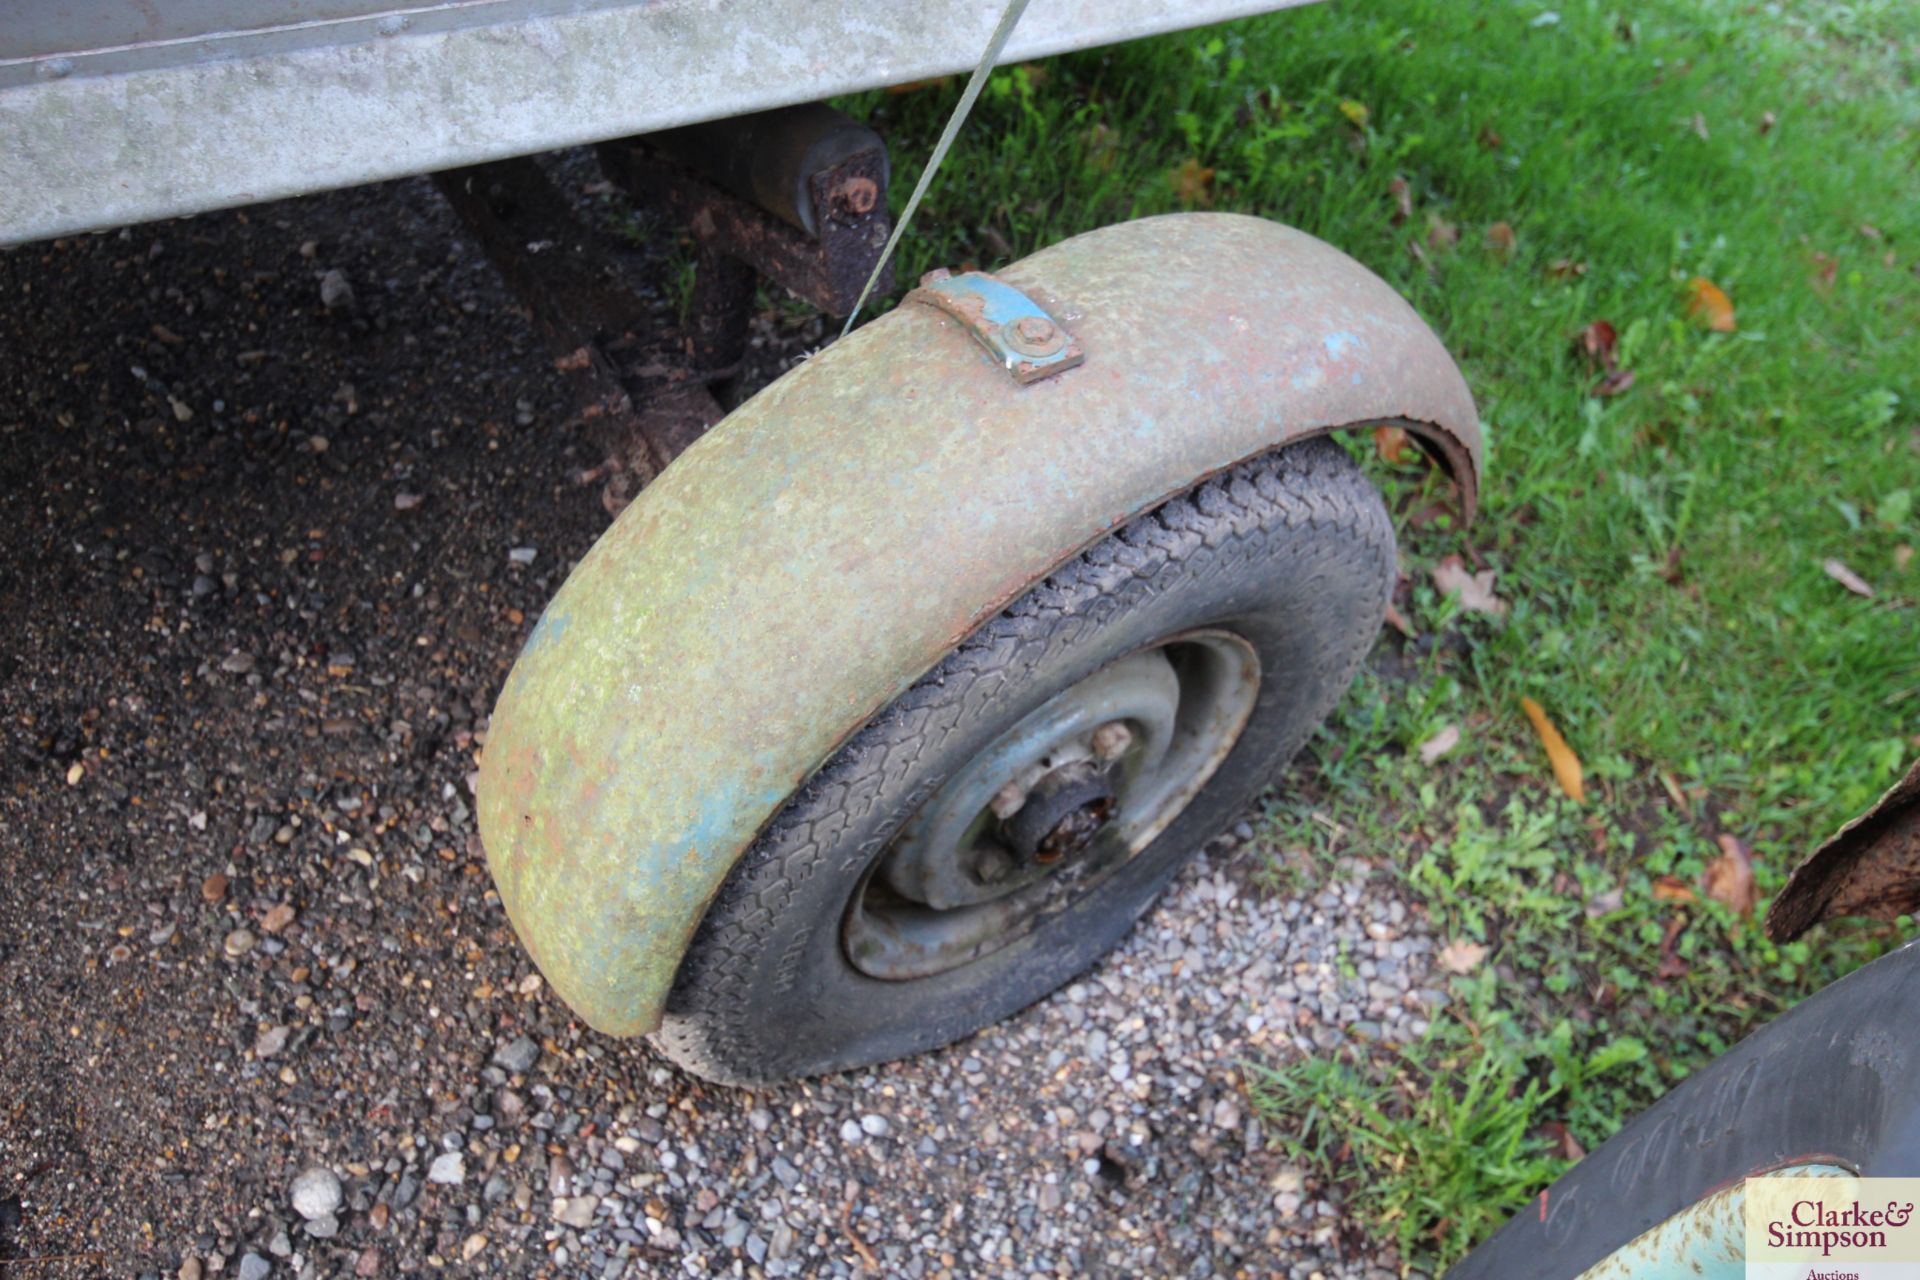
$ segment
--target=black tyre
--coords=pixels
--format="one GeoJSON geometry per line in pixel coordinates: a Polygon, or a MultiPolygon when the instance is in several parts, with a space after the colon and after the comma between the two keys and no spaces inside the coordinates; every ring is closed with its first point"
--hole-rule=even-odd
{"type": "Polygon", "coordinates": [[[1306,740],[1350,684],[1378,631],[1397,567],[1391,526],[1380,499],[1339,445],[1319,438],[1238,466],[1133,521],[1063,566],[990,621],[860,731],[787,803],[734,869],[707,913],[679,971],[656,1043],[686,1069],[716,1081],[759,1083],[856,1067],[944,1045],[1028,1005],[1079,973],[1118,942],[1187,855],[1220,831],[1306,740]]]}

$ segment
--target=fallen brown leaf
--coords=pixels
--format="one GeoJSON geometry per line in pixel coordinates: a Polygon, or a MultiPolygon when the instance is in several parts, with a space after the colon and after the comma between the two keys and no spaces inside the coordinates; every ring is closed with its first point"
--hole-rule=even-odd
{"type": "Polygon", "coordinates": [[[1459,554],[1449,554],[1431,569],[1431,577],[1436,587],[1445,595],[1458,593],[1462,609],[1503,617],[1508,605],[1494,592],[1495,569],[1470,572],[1459,554]]]}
{"type": "Polygon", "coordinates": [[[1683,978],[1691,971],[1688,963],[1677,955],[1674,945],[1687,924],[1684,914],[1675,914],[1668,922],[1660,945],[1659,958],[1656,974],[1661,980],[1683,978]]]}
{"type": "Polygon", "coordinates": [[[1555,777],[1564,792],[1577,803],[1584,803],[1584,780],[1582,764],[1539,703],[1529,697],[1522,697],[1521,706],[1545,749],[1555,777]]]}
{"type": "Polygon", "coordinates": [[[1839,559],[1830,557],[1824,561],[1822,567],[1824,572],[1849,591],[1864,598],[1873,598],[1874,589],[1839,559]]]}
{"type": "Polygon", "coordinates": [[[1584,907],[1584,914],[1591,919],[1596,919],[1624,908],[1624,891],[1617,887],[1594,895],[1587,900],[1584,907]]]}
{"type": "Polygon", "coordinates": [[[1837,277],[1838,261],[1833,257],[1823,252],[1815,251],[1811,257],[1816,269],[1813,284],[1822,292],[1830,292],[1837,277]]]}
{"type": "Polygon", "coordinates": [[[1189,157],[1169,173],[1169,180],[1178,199],[1189,208],[1195,205],[1210,206],[1212,197],[1210,188],[1214,175],[1214,169],[1201,165],[1197,159],[1189,157]]]}
{"type": "Polygon", "coordinates": [[[1758,122],[1758,131],[1763,136],[1769,133],[1775,125],[1777,118],[1773,111],[1769,110],[1762,113],[1758,122]]]}
{"type": "Polygon", "coordinates": [[[1417,639],[1417,632],[1408,619],[1390,602],[1387,606],[1383,620],[1408,639],[1417,639]]]}
{"type": "Polygon", "coordinates": [[[1461,939],[1457,939],[1446,944],[1439,953],[1438,958],[1443,967],[1455,974],[1462,975],[1470,974],[1478,969],[1484,960],[1487,950],[1485,945],[1461,939]]]}
{"type": "Polygon", "coordinates": [[[1568,258],[1559,258],[1549,263],[1544,272],[1547,278],[1564,281],[1582,277],[1587,274],[1588,269],[1587,264],[1568,258]]]}
{"type": "Polygon", "coordinates": [[[1542,1124],[1541,1129],[1542,1134],[1547,1140],[1554,1154],[1563,1159],[1572,1160],[1582,1159],[1586,1153],[1585,1149],[1573,1135],[1564,1123],[1556,1120],[1551,1120],[1542,1124]]]}
{"type": "Polygon", "coordinates": [[[1389,194],[1394,204],[1394,210],[1390,220],[1393,225],[1400,225],[1408,219],[1412,213],[1410,186],[1403,176],[1395,175],[1389,183],[1389,194]]]}
{"type": "Polygon", "coordinates": [[[1454,749],[1460,741],[1461,733],[1457,725],[1450,725],[1444,727],[1417,747],[1417,752],[1423,764],[1431,765],[1454,749]]]}
{"type": "Polygon", "coordinates": [[[1436,214],[1429,214],[1429,227],[1426,238],[1428,246],[1436,251],[1450,249],[1457,245],[1459,238],[1459,232],[1457,227],[1441,218],[1436,214]]]}
{"type": "Polygon", "coordinates": [[[1390,464],[1398,464],[1404,460],[1409,446],[1409,439],[1406,432],[1403,428],[1382,425],[1375,428],[1373,434],[1374,443],[1379,457],[1390,464]]]}
{"type": "Polygon", "coordinates": [[[1697,897],[1693,889],[1677,877],[1669,875],[1661,875],[1654,880],[1651,889],[1653,898],[1658,901],[1688,904],[1697,901],[1697,897]]]}
{"type": "Polygon", "coordinates": [[[1628,390],[1634,385],[1636,378],[1634,371],[1616,369],[1604,375],[1592,388],[1590,394],[1595,397],[1609,397],[1621,394],[1628,390]]]}
{"type": "Polygon", "coordinates": [[[1517,237],[1511,225],[1505,221],[1498,221],[1489,226],[1486,235],[1486,241],[1488,248],[1504,258],[1511,257],[1516,247],[1517,237]]]}
{"type": "Polygon", "coordinates": [[[1482,146],[1491,149],[1497,149],[1502,146],[1504,140],[1501,134],[1490,125],[1482,127],[1476,138],[1482,146]]]}
{"type": "Polygon", "coordinates": [[[1616,327],[1604,319],[1597,319],[1583,328],[1577,339],[1577,345],[1586,357],[1603,369],[1612,370],[1616,366],[1618,337],[1616,327]]]}
{"type": "Polygon", "coordinates": [[[1736,328],[1733,304],[1727,294],[1714,284],[1703,277],[1694,277],[1688,283],[1687,314],[1714,332],[1733,332],[1736,328]]]}
{"type": "Polygon", "coordinates": [[[1752,915],[1759,897],[1748,847],[1733,834],[1723,833],[1716,838],[1722,853],[1707,864],[1702,872],[1700,884],[1707,896],[1731,908],[1744,917],[1752,915]]]}

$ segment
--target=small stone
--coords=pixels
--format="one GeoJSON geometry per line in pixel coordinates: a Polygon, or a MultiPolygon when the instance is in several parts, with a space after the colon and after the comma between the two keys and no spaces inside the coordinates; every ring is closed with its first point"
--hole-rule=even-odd
{"type": "Polygon", "coordinates": [[[470,1261],[485,1249],[488,1243],[488,1239],[484,1234],[474,1233],[467,1237],[461,1248],[461,1257],[463,1261],[470,1261]]]}
{"type": "Polygon", "coordinates": [[[462,1152],[454,1151],[444,1153],[436,1158],[430,1165],[427,1176],[428,1183],[447,1185],[458,1185],[463,1183],[465,1175],[464,1158],[462,1152]]]}
{"type": "Polygon", "coordinates": [[[592,1195],[582,1195],[561,1201],[553,1214],[555,1219],[564,1225],[584,1230],[591,1225],[599,1203],[599,1197],[592,1195]]]}
{"type": "Polygon", "coordinates": [[[223,671],[234,674],[244,674],[253,671],[256,659],[251,654],[236,650],[221,662],[220,666],[223,671]]]}
{"type": "Polygon", "coordinates": [[[291,904],[281,903],[268,910],[262,918],[261,927],[267,933],[276,935],[284,931],[296,918],[296,910],[291,904]]]}
{"type": "Polygon", "coordinates": [[[886,1117],[876,1114],[869,1114],[862,1117],[859,1121],[859,1128],[868,1135],[878,1137],[886,1136],[890,1131],[890,1125],[886,1117]]]}
{"type": "Polygon", "coordinates": [[[532,547],[519,547],[509,550],[509,559],[511,563],[524,566],[532,564],[537,556],[537,549],[532,547]]]}
{"type": "Polygon", "coordinates": [[[305,1227],[307,1234],[317,1239],[329,1239],[335,1236],[339,1230],[338,1218],[330,1213],[310,1220],[305,1227]]]}
{"type": "Polygon", "coordinates": [[[360,1253],[354,1268],[354,1274],[362,1280],[368,1280],[379,1273],[382,1259],[379,1249],[369,1246],[360,1253]]]}
{"type": "Polygon", "coordinates": [[[772,1122],[772,1117],[770,1112],[764,1108],[756,1107],[750,1111],[747,1118],[750,1125],[756,1132],[765,1133],[770,1129],[772,1122]]]}
{"type": "Polygon", "coordinates": [[[329,1168],[315,1166],[306,1170],[296,1177],[290,1188],[290,1197],[293,1209],[303,1218],[310,1220],[335,1213],[342,1205],[343,1189],[340,1180],[329,1168]]]}
{"type": "Polygon", "coordinates": [[[1059,1185],[1055,1182],[1042,1182],[1037,1199],[1038,1208],[1044,1212],[1051,1212],[1060,1208],[1063,1201],[1063,1194],[1059,1185]]]}
{"type": "Polygon", "coordinates": [[[176,1274],[176,1280],[203,1280],[203,1264],[197,1255],[188,1255],[183,1260],[176,1274]]]}
{"type": "Polygon", "coordinates": [[[861,1125],[856,1121],[849,1119],[840,1126],[839,1135],[843,1142],[856,1143],[862,1141],[863,1133],[861,1125]]]}
{"type": "Polygon", "coordinates": [[[229,887],[229,879],[225,874],[216,872],[203,880],[200,891],[203,899],[209,903],[217,903],[224,899],[229,887]]]}
{"type": "Polygon", "coordinates": [[[273,1026],[257,1035],[254,1049],[256,1057],[262,1059],[270,1058],[280,1053],[285,1047],[291,1034],[289,1026],[283,1024],[273,1026]]]}
{"type": "Polygon", "coordinates": [[[271,1273],[272,1267],[270,1262],[256,1253],[249,1251],[241,1257],[238,1269],[239,1280],[265,1280],[271,1273]]]}
{"type": "Polygon", "coordinates": [[[245,927],[234,930],[226,936],[222,947],[229,958],[237,958],[244,955],[253,949],[257,941],[256,936],[245,927]]]}
{"type": "Polygon", "coordinates": [[[354,292],[343,271],[336,268],[324,273],[320,281],[320,295],[322,303],[329,311],[353,306],[354,300],[354,292]]]}
{"type": "Polygon", "coordinates": [[[525,1074],[538,1062],[541,1051],[540,1045],[530,1037],[523,1035],[507,1044],[497,1047],[491,1059],[495,1064],[514,1074],[525,1074]]]}
{"type": "Polygon", "coordinates": [[[1211,1119],[1215,1128],[1228,1131],[1236,1130],[1240,1125],[1241,1113],[1237,1101],[1232,1098],[1223,1098],[1214,1105],[1211,1119]]]}
{"type": "Polygon", "coordinates": [[[424,495],[403,491],[395,494],[393,506],[398,511],[407,511],[419,506],[424,500],[424,495]]]}

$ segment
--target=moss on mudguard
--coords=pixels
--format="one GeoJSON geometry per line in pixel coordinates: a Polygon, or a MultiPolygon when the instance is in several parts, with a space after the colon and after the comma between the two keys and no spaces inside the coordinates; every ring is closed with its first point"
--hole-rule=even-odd
{"type": "Polygon", "coordinates": [[[1482,448],[1474,407],[1458,371],[1428,327],[1387,285],[1348,257],[1300,231],[1236,214],[1184,214],[1120,224],[1062,242],[998,273],[1060,319],[1086,352],[1084,366],[1023,388],[988,359],[959,323],[935,308],[908,302],[790,372],[716,426],[634,501],[573,571],[533,631],[494,709],[480,775],[479,821],[492,872],[512,922],[551,984],[594,1028],[620,1035],[652,1030],[678,964],[708,902],[758,830],[835,748],[988,617],[1092,541],[1206,476],[1286,442],[1345,426],[1398,423],[1417,435],[1450,467],[1471,512],[1482,448]]]}

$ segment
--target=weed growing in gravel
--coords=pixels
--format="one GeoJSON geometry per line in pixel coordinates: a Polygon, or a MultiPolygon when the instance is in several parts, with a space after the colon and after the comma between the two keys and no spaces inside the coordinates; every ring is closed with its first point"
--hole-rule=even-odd
{"type": "MultiPolygon", "coordinates": [[[[1920,297],[1913,280],[1920,225],[1911,148],[1919,126],[1920,9],[1893,1],[1758,8],[1731,0],[1656,0],[1625,13],[1599,6],[1390,0],[1310,9],[1000,72],[932,190],[899,268],[903,282],[936,265],[993,264],[1111,220],[1183,208],[1248,211],[1299,225],[1350,251],[1409,296],[1463,362],[1492,442],[1482,518],[1464,531],[1433,473],[1414,461],[1373,466],[1399,518],[1411,589],[1399,604],[1417,638],[1395,637],[1260,823],[1275,893],[1314,886],[1338,857],[1366,857],[1428,911],[1442,937],[1486,948],[1479,970],[1454,979],[1455,1015],[1400,1055],[1277,1067],[1255,1093],[1274,1132],[1422,1265],[1457,1254],[1553,1171],[1551,1124],[1588,1146],[1760,1022],[1881,950],[1897,928],[1828,925],[1814,941],[1775,947],[1750,919],[1701,894],[1698,877],[1724,835],[1751,845],[1761,909],[1816,840],[1869,803],[1912,755],[1920,691],[1914,493],[1920,486],[1920,297]],[[1587,765],[1588,803],[1560,798],[1517,700],[1542,703],[1587,765]],[[1448,553],[1492,570],[1505,615],[1470,614],[1432,588],[1427,570],[1448,553]],[[1695,279],[1714,282],[1731,310],[1710,328],[1695,279]],[[1838,559],[1876,592],[1860,598],[1821,570],[1838,559]],[[1450,727],[1460,744],[1429,765],[1418,749],[1450,727]]],[[[923,154],[959,89],[944,87],[855,99],[905,158],[923,154]]]]}

